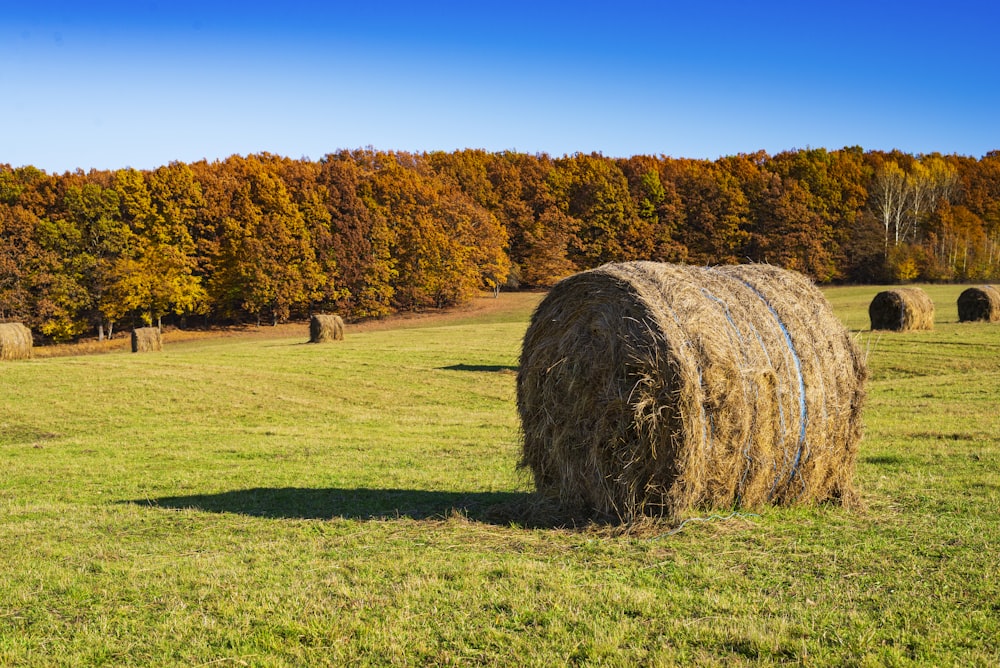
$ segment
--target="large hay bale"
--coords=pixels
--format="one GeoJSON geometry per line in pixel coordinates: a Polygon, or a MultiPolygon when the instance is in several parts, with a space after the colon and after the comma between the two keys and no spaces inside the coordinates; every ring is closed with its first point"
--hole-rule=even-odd
{"type": "Polygon", "coordinates": [[[934,321],[934,304],[930,297],[920,288],[906,287],[879,292],[873,299],[869,306],[869,313],[872,330],[910,331],[923,330],[932,330],[934,321]]]}
{"type": "Polygon", "coordinates": [[[29,359],[32,354],[33,339],[30,329],[20,323],[0,323],[0,360],[6,360],[29,359]]]}
{"type": "Polygon", "coordinates": [[[523,429],[522,465],[532,471],[538,492],[572,506],[628,520],[641,515],[674,516],[697,506],[740,507],[854,498],[852,476],[859,442],[866,366],[854,342],[819,290],[806,277],[763,264],[707,268],[644,262],[609,264],[565,279],[555,286],[537,308],[525,333],[517,382],[517,402],[523,429]]]}
{"type": "Polygon", "coordinates": [[[321,314],[316,314],[311,316],[310,321],[310,343],[317,343],[330,342],[344,339],[344,323],[341,317],[337,315],[321,314]]]}
{"type": "Polygon", "coordinates": [[[1000,321],[1000,290],[991,284],[977,287],[970,287],[962,292],[957,301],[958,316],[960,322],[977,321],[995,322],[1000,321]]]}
{"type": "Polygon", "coordinates": [[[159,327],[142,327],[133,329],[131,339],[131,345],[133,353],[143,352],[162,351],[162,336],[159,327]]]}

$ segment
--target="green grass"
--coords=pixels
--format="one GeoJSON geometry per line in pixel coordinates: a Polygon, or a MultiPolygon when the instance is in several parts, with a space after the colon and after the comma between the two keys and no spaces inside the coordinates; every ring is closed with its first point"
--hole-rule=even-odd
{"type": "Polygon", "coordinates": [[[866,308],[876,288],[831,288],[826,293],[868,353],[872,375],[857,477],[864,508],[786,508],[672,527],[554,529],[518,525],[512,512],[529,499],[530,478],[515,468],[519,450],[514,377],[521,337],[536,295],[503,295],[507,308],[480,317],[410,323],[406,328],[348,332],[346,341],[316,347],[295,339],[227,338],[170,344],[158,355],[121,352],[0,364],[0,665],[279,665],[776,665],[996,665],[1000,659],[1000,574],[996,549],[1000,542],[1000,325],[955,323],[958,286],[930,286],[939,310],[935,332],[869,334],[866,308]]]}

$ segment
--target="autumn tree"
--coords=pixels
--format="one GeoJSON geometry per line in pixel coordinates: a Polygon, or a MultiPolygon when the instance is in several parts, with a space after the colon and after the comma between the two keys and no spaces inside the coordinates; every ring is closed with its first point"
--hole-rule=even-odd
{"type": "Polygon", "coordinates": [[[988,261],[992,266],[997,260],[997,255],[1000,251],[1000,151],[990,151],[981,160],[975,161],[970,159],[958,161],[956,167],[960,182],[959,187],[962,192],[964,205],[982,221],[988,246],[987,255],[988,261]]]}
{"type": "Polygon", "coordinates": [[[980,161],[967,161],[959,170],[959,187],[964,190],[964,203],[969,209],[983,220],[989,228],[1000,228],[1000,150],[988,152],[980,161]]]}
{"type": "Polygon", "coordinates": [[[305,310],[322,295],[321,287],[325,279],[316,261],[304,220],[280,178],[257,157],[233,156],[215,167],[221,175],[212,185],[226,189],[207,198],[205,203],[215,205],[206,214],[212,219],[203,224],[204,229],[213,233],[212,274],[208,283],[208,292],[219,313],[231,319],[240,319],[244,313],[259,321],[268,316],[275,324],[290,317],[293,310],[305,310]]]}
{"type": "Polygon", "coordinates": [[[378,317],[396,310],[458,304],[480,290],[519,285],[546,286],[573,272],[608,261],[646,259],[711,264],[761,260],[804,271],[820,281],[989,280],[1000,276],[1000,152],[981,158],[863,151],[859,146],[837,150],[813,149],[731,155],[714,161],[647,156],[608,158],[599,154],[550,155],[472,150],[418,154],[364,150],[340,151],[315,162],[262,154],[211,162],[175,163],[153,170],[81,171],[52,176],[33,168],[0,165],[0,317],[22,319],[47,340],[71,339],[94,327],[100,337],[124,319],[158,321],[161,316],[205,313],[208,322],[269,318],[275,322],[319,309],[336,309],[354,318],[378,317]]]}
{"type": "MultiPolygon", "coordinates": [[[[37,218],[21,206],[0,200],[0,322],[11,320],[27,321],[30,327],[39,325],[32,315],[42,252],[36,237],[37,218]]],[[[0,183],[0,197],[3,197],[2,187],[0,183]]]]}
{"type": "Polygon", "coordinates": [[[908,187],[906,172],[894,161],[886,161],[876,171],[870,192],[872,207],[884,231],[884,252],[887,258],[890,246],[897,245],[906,231],[906,217],[910,204],[911,193],[908,187]]]}
{"type": "Polygon", "coordinates": [[[496,294],[507,281],[511,266],[506,246],[509,238],[508,228],[505,222],[506,212],[502,206],[491,176],[497,172],[492,167],[497,158],[483,150],[467,149],[451,153],[435,152],[426,155],[427,163],[442,183],[442,187],[453,192],[458,189],[475,209],[469,219],[472,223],[470,242],[477,257],[473,260],[479,268],[483,283],[496,294]]]}
{"type": "Polygon", "coordinates": [[[465,149],[449,153],[441,151],[430,152],[426,157],[427,164],[442,180],[459,189],[475,204],[495,214],[500,210],[499,197],[491,175],[495,173],[493,163],[498,159],[495,155],[480,149],[465,149]]]}
{"type": "Polygon", "coordinates": [[[688,261],[698,264],[738,263],[744,255],[744,246],[748,240],[749,214],[749,205],[736,177],[714,162],[699,160],[679,159],[664,161],[661,170],[661,181],[671,183],[678,194],[683,209],[684,221],[678,233],[679,241],[688,249],[688,261]]]}
{"type": "Polygon", "coordinates": [[[390,250],[395,263],[394,298],[397,306],[404,309],[452,305],[468,299],[476,290],[489,286],[490,279],[501,274],[505,279],[508,266],[504,250],[506,234],[493,215],[475,204],[458,189],[434,177],[433,171],[426,167],[418,155],[398,153],[371,156],[379,166],[370,173],[372,203],[390,225],[390,250]]]}
{"type": "Polygon", "coordinates": [[[129,312],[137,312],[144,323],[160,326],[162,315],[169,313],[180,315],[203,311],[206,306],[207,296],[199,277],[195,275],[194,243],[189,228],[200,199],[200,191],[189,170],[183,166],[175,164],[157,169],[147,176],[134,169],[121,170],[115,174],[115,188],[121,200],[122,219],[128,224],[132,234],[133,248],[119,259],[114,286],[110,292],[114,301],[107,308],[116,309],[120,317],[129,312]]]}
{"type": "MultiPolygon", "coordinates": [[[[80,257],[80,230],[64,216],[63,197],[69,179],[56,179],[31,166],[13,169],[3,164],[0,168],[0,318],[14,318],[27,324],[37,336],[56,341],[68,340],[78,336],[86,330],[90,297],[84,285],[80,257]]],[[[81,173],[72,177],[79,186],[86,180],[81,173]]]]}
{"type": "Polygon", "coordinates": [[[554,190],[552,174],[556,164],[547,154],[533,155],[508,151],[500,154],[490,166],[489,175],[497,201],[496,214],[507,228],[509,255],[516,281],[531,286],[548,286],[575,271],[576,267],[570,257],[570,248],[574,244],[579,223],[566,213],[554,190]]]}
{"type": "Polygon", "coordinates": [[[341,291],[336,305],[345,312],[357,318],[380,317],[391,313],[394,294],[392,285],[396,277],[395,262],[390,253],[391,238],[387,221],[378,210],[369,174],[373,171],[373,165],[363,166],[363,162],[355,158],[361,154],[343,151],[323,157],[320,163],[320,171],[317,178],[326,190],[325,204],[330,214],[331,251],[337,259],[341,291]]]}
{"type": "Polygon", "coordinates": [[[38,254],[33,234],[34,225],[22,207],[18,205],[18,200],[24,188],[9,165],[0,165],[0,322],[10,319],[24,319],[27,313],[30,300],[28,259],[38,254]]]}
{"type": "Polygon", "coordinates": [[[772,175],[759,203],[757,216],[758,230],[757,239],[763,241],[763,259],[786,268],[808,274],[820,282],[828,282],[837,276],[837,267],[834,261],[834,248],[832,227],[811,209],[809,193],[795,180],[782,180],[778,175],[772,175]]]}
{"type": "Polygon", "coordinates": [[[596,153],[587,155],[579,154],[555,160],[556,166],[550,177],[554,192],[567,216],[577,221],[575,239],[571,242],[570,257],[579,269],[588,269],[607,262],[627,260],[626,240],[638,237],[643,224],[629,190],[628,181],[615,161],[596,153]]]}
{"type": "MultiPolygon", "coordinates": [[[[120,314],[120,310],[113,301],[111,290],[119,277],[120,266],[123,259],[129,257],[133,247],[133,235],[127,223],[122,220],[119,193],[111,187],[105,187],[96,182],[89,181],[81,185],[70,186],[65,193],[64,202],[67,219],[76,229],[79,236],[72,240],[79,244],[78,248],[61,248],[63,255],[69,254],[74,257],[67,263],[67,269],[79,274],[89,296],[89,321],[97,328],[99,339],[104,339],[106,329],[113,328],[114,321],[120,314]]],[[[70,242],[68,234],[62,238],[70,242]]]]}
{"type": "Polygon", "coordinates": [[[17,261],[21,263],[21,294],[28,298],[18,305],[23,309],[22,318],[33,330],[48,339],[58,342],[72,340],[84,334],[91,326],[91,308],[93,301],[85,282],[86,258],[80,253],[81,243],[80,231],[69,221],[59,218],[54,219],[40,218],[27,208],[15,207],[9,212],[13,217],[14,226],[21,229],[13,238],[20,256],[17,261]]]}
{"type": "Polygon", "coordinates": [[[676,239],[683,221],[683,205],[673,183],[662,179],[659,160],[649,156],[635,156],[626,160],[619,160],[618,164],[629,185],[630,196],[636,207],[638,222],[623,237],[624,254],[629,259],[668,262],[683,262],[687,255],[687,249],[676,239]]]}
{"type": "Polygon", "coordinates": [[[935,211],[932,226],[936,231],[932,248],[938,262],[945,267],[950,277],[960,280],[982,280],[999,276],[997,266],[1000,261],[996,246],[988,239],[985,226],[981,218],[964,206],[942,202],[935,211]]]}
{"type": "Polygon", "coordinates": [[[912,164],[907,180],[910,199],[909,220],[905,227],[911,241],[916,242],[921,241],[921,234],[926,228],[927,221],[941,202],[953,203],[958,189],[959,178],[956,169],[950,165],[940,155],[935,154],[927,156],[923,156],[912,164]]]}
{"type": "Polygon", "coordinates": [[[322,179],[323,164],[304,160],[292,160],[275,156],[266,156],[271,169],[281,178],[292,200],[302,216],[318,269],[322,279],[317,287],[316,300],[310,306],[309,311],[333,309],[350,293],[342,283],[340,254],[337,247],[334,215],[340,217],[338,207],[341,194],[322,179]]]}

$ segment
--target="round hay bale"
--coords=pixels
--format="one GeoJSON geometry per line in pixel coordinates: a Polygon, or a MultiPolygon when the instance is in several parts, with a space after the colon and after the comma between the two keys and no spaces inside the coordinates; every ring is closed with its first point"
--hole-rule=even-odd
{"type": "Polygon", "coordinates": [[[30,329],[20,323],[0,323],[0,360],[8,360],[29,359],[32,355],[33,338],[30,329]]]}
{"type": "Polygon", "coordinates": [[[159,327],[142,327],[133,329],[131,337],[131,345],[133,353],[158,351],[162,351],[162,336],[159,327]]]}
{"type": "Polygon", "coordinates": [[[995,322],[1000,321],[1000,290],[991,285],[971,287],[962,292],[957,301],[958,316],[960,322],[978,321],[995,322]]]}
{"type": "Polygon", "coordinates": [[[337,315],[317,314],[310,317],[310,343],[317,343],[330,342],[344,339],[344,323],[341,317],[337,315]]]}
{"type": "Polygon", "coordinates": [[[910,331],[923,330],[932,330],[934,322],[934,303],[921,288],[907,287],[879,292],[870,303],[869,312],[872,330],[910,331]]]}
{"type": "Polygon", "coordinates": [[[855,343],[818,289],[804,276],[764,264],[705,268],[646,262],[608,264],[558,282],[535,310],[524,338],[517,381],[517,403],[523,430],[522,466],[531,469],[538,492],[571,507],[628,520],[644,515],[672,516],[698,506],[753,508],[765,504],[854,499],[853,472],[862,429],[861,414],[867,370],[855,343]]]}

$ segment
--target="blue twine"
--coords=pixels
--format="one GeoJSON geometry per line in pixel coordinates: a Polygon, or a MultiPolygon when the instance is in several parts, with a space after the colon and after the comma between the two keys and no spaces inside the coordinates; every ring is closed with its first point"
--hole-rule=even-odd
{"type": "MultiPolygon", "coordinates": [[[[777,312],[763,294],[752,285],[745,281],[741,281],[765,304],[780,328],[793,359],[798,378],[800,418],[800,429],[798,447],[787,482],[791,483],[798,471],[805,445],[806,430],[808,416],[804,380],[801,360],[797,352],[789,332],[787,328],[777,312]]],[[[779,475],[771,489],[772,494],[778,482],[779,475]]]]}

